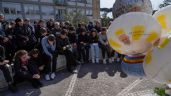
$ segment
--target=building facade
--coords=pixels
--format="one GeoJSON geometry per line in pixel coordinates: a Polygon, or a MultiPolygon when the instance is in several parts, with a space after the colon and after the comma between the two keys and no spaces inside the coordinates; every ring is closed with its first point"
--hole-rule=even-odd
{"type": "Polygon", "coordinates": [[[13,20],[18,17],[25,18],[29,18],[33,20],[40,19],[46,19],[53,18],[57,20],[62,21],[64,20],[64,14],[72,12],[81,12],[81,14],[85,15],[91,20],[98,20],[100,17],[100,0],[1,0],[0,3],[0,12],[4,14],[6,19],[9,20],[13,20]]]}

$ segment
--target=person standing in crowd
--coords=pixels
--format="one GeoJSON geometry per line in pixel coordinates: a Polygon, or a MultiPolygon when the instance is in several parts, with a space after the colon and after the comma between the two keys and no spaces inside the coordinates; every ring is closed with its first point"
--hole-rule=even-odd
{"type": "Polygon", "coordinates": [[[24,25],[27,29],[28,28],[29,31],[30,29],[31,33],[29,37],[29,44],[28,42],[30,49],[30,50],[34,48],[37,42],[35,35],[35,31],[34,27],[30,24],[30,20],[31,19],[28,18],[24,19],[24,25]]]}
{"type": "Polygon", "coordinates": [[[96,29],[92,29],[91,32],[90,39],[90,43],[91,53],[92,63],[96,63],[94,62],[99,63],[99,43],[98,45],[99,41],[99,37],[96,29]]]}
{"type": "Polygon", "coordinates": [[[6,35],[5,32],[6,28],[8,24],[9,23],[5,21],[5,18],[3,14],[0,14],[0,34],[1,36],[5,36],[6,35]]]}
{"type": "Polygon", "coordinates": [[[54,24],[54,28],[52,29],[52,33],[50,34],[53,34],[58,38],[60,34],[61,31],[60,24],[59,22],[55,22],[54,24]]]}
{"type": "Polygon", "coordinates": [[[93,22],[89,22],[88,26],[88,30],[91,31],[94,27],[93,22]]]}
{"type": "Polygon", "coordinates": [[[12,44],[11,40],[9,38],[0,36],[0,43],[5,49],[5,53],[6,59],[7,59],[11,62],[13,57],[15,53],[15,49],[14,44],[12,44]]]}
{"type": "Polygon", "coordinates": [[[30,51],[32,47],[30,46],[29,45],[29,40],[32,39],[28,37],[31,37],[31,30],[26,26],[24,26],[23,21],[22,19],[18,18],[15,20],[16,25],[14,30],[14,34],[16,38],[16,40],[17,50],[21,50],[24,49],[29,51],[29,49],[30,51]]]}
{"type": "Polygon", "coordinates": [[[67,70],[72,73],[74,73],[74,69],[76,68],[76,63],[77,65],[76,59],[73,54],[72,51],[71,46],[69,40],[67,36],[67,31],[66,30],[62,30],[60,36],[60,38],[57,38],[57,49],[59,54],[61,54],[65,55],[67,64],[67,70]]]}
{"type": "Polygon", "coordinates": [[[52,33],[52,31],[54,27],[54,19],[50,18],[52,19],[49,19],[49,20],[46,25],[47,25],[47,29],[49,33],[52,33]]]}
{"type": "Polygon", "coordinates": [[[69,26],[69,31],[67,36],[68,36],[69,41],[72,47],[72,50],[74,57],[78,58],[76,57],[78,57],[77,54],[77,37],[75,28],[72,26],[70,28],[69,26]]]}
{"type": "Polygon", "coordinates": [[[14,21],[11,21],[8,27],[5,31],[6,36],[11,40],[14,40],[15,37],[14,36],[15,23],[14,21]]]}
{"type": "Polygon", "coordinates": [[[56,69],[57,56],[56,49],[56,37],[52,34],[48,35],[50,36],[45,36],[41,41],[42,51],[43,59],[46,64],[45,67],[45,78],[47,81],[51,79],[53,80],[54,78],[55,80],[56,74],[55,75],[56,69]]]}
{"type": "Polygon", "coordinates": [[[99,21],[96,21],[95,23],[95,27],[94,27],[97,31],[99,34],[101,31],[101,25],[99,21]]]}
{"type": "Polygon", "coordinates": [[[36,66],[37,67],[38,67],[40,73],[42,73],[44,70],[45,65],[44,64],[42,60],[42,57],[38,49],[34,49],[32,50],[31,50],[29,54],[30,58],[30,62],[34,63],[36,66]]]}
{"type": "Polygon", "coordinates": [[[86,29],[82,28],[80,31],[80,35],[78,35],[78,42],[77,40],[78,44],[78,50],[79,56],[79,60],[80,62],[82,58],[83,62],[88,63],[89,61],[89,46],[90,48],[89,43],[89,39],[87,34],[86,33],[86,29]]]}
{"type": "Polygon", "coordinates": [[[99,36],[99,44],[102,51],[103,63],[106,64],[106,55],[107,53],[107,58],[110,64],[112,60],[110,57],[111,55],[111,49],[107,39],[106,32],[106,28],[103,27],[101,32],[99,36]]]}
{"type": "Polygon", "coordinates": [[[40,77],[38,69],[34,63],[32,62],[30,62],[30,57],[28,56],[28,52],[24,50],[21,50],[17,51],[14,57],[14,61],[15,77],[15,84],[19,83],[24,80],[25,81],[27,81],[31,83],[34,88],[39,88],[43,85],[40,81],[40,77]]]}
{"type": "Polygon", "coordinates": [[[38,41],[40,41],[40,35],[41,37],[40,30],[41,28],[45,28],[46,26],[45,25],[45,21],[41,20],[39,20],[36,27],[35,28],[35,36],[38,41]]]}
{"type": "Polygon", "coordinates": [[[2,71],[6,81],[8,85],[8,89],[12,92],[16,92],[17,90],[17,89],[13,81],[13,77],[11,72],[10,74],[10,69],[9,71],[10,65],[7,64],[9,64],[9,60],[6,60],[5,55],[5,51],[4,47],[0,45],[0,70],[2,71]]]}

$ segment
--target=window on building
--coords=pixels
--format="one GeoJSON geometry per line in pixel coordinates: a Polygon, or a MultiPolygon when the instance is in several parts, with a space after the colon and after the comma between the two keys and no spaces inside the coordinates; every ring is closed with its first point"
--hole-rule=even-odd
{"type": "Polygon", "coordinates": [[[64,4],[65,2],[65,0],[55,0],[53,1],[57,4],[64,4]]]}
{"type": "Polygon", "coordinates": [[[75,0],[69,0],[67,1],[73,2],[77,1],[75,0]]]}
{"type": "Polygon", "coordinates": [[[68,8],[67,11],[69,13],[76,13],[76,8],[68,8]]]}
{"type": "Polygon", "coordinates": [[[54,18],[55,12],[54,14],[55,10],[54,12],[54,6],[44,6],[46,5],[42,6],[41,7],[42,18],[48,20],[50,18],[54,18]]]}
{"type": "Polygon", "coordinates": [[[93,15],[92,10],[93,9],[87,9],[86,12],[87,17],[88,16],[92,16],[93,15]]]}
{"type": "Polygon", "coordinates": [[[53,3],[53,0],[41,0],[39,1],[44,2],[53,3]]]}
{"type": "Polygon", "coordinates": [[[59,20],[63,20],[64,19],[64,15],[66,12],[66,10],[64,9],[56,9],[55,16],[55,18],[59,20]]]}
{"type": "Polygon", "coordinates": [[[12,3],[6,2],[2,2],[2,7],[4,14],[13,14],[18,15],[16,14],[21,14],[22,10],[21,9],[21,4],[19,3],[12,3]]]}
{"type": "Polygon", "coordinates": [[[87,5],[88,4],[92,4],[92,0],[86,0],[87,5]]]}
{"type": "Polygon", "coordinates": [[[50,15],[54,15],[54,7],[52,6],[41,6],[42,15],[48,15],[46,16],[50,15]]]}
{"type": "Polygon", "coordinates": [[[39,10],[39,6],[38,5],[26,4],[25,3],[24,8],[25,14],[30,15],[40,14],[39,10]]]}

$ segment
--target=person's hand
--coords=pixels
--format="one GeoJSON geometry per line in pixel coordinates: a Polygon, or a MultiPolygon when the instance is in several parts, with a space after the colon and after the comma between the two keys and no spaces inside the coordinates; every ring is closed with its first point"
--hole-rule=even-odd
{"type": "Polygon", "coordinates": [[[66,47],[63,47],[63,50],[66,50],[66,47]]]}
{"type": "Polygon", "coordinates": [[[9,40],[6,36],[3,41],[4,42],[8,42],[9,40]]]}
{"type": "Polygon", "coordinates": [[[39,71],[40,69],[41,71],[44,69],[44,65],[43,65],[39,67],[39,71]]]}
{"type": "Polygon", "coordinates": [[[40,75],[39,74],[35,74],[34,73],[33,78],[38,79],[40,79],[40,75]]]}
{"type": "Polygon", "coordinates": [[[9,60],[4,60],[3,62],[4,64],[8,64],[9,62],[9,60]]]}
{"type": "Polygon", "coordinates": [[[14,38],[10,35],[7,37],[10,39],[14,38]]]}
{"type": "Polygon", "coordinates": [[[22,66],[22,68],[25,68],[23,69],[28,70],[27,66],[22,66]]]}
{"type": "Polygon", "coordinates": [[[80,42],[82,44],[85,42],[80,42]]]}

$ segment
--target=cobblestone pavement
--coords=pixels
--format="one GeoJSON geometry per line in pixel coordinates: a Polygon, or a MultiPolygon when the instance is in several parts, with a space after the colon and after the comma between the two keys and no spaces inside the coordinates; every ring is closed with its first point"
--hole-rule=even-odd
{"type": "Polygon", "coordinates": [[[39,89],[32,89],[32,87],[28,84],[23,84],[19,85],[19,92],[13,94],[8,91],[2,92],[1,91],[0,96],[155,96],[153,93],[153,88],[161,85],[152,81],[144,79],[140,79],[135,77],[127,76],[129,77],[125,77],[124,73],[123,75],[120,69],[120,65],[116,63],[112,63],[114,64],[83,64],[78,67],[79,72],[77,73],[79,74],[70,74],[65,70],[55,73],[57,74],[57,78],[55,80],[46,82],[42,80],[45,86],[39,89]]]}

